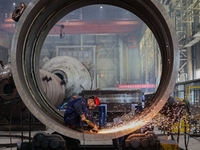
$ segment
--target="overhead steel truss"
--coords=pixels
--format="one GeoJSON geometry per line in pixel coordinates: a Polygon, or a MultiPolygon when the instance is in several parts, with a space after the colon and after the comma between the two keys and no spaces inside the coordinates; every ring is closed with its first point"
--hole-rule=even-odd
{"type": "Polygon", "coordinates": [[[179,71],[184,68],[187,64],[187,50],[185,50],[189,47],[191,47],[198,42],[199,42],[200,38],[200,26],[199,22],[200,10],[200,1],[198,0],[160,0],[160,1],[168,10],[168,12],[174,22],[174,23],[179,40],[180,54],[180,66],[179,71]]]}

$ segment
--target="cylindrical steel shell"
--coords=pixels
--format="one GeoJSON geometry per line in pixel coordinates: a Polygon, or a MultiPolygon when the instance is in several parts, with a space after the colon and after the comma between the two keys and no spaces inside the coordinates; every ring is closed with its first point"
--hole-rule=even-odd
{"type": "Polygon", "coordinates": [[[24,102],[30,111],[42,122],[47,126],[57,132],[66,136],[83,140],[99,140],[99,141],[118,138],[131,133],[134,131],[139,129],[150,121],[155,117],[165,104],[173,90],[174,85],[176,81],[179,67],[179,47],[175,29],[168,14],[165,9],[158,0],[141,0],[137,1],[125,0],[116,0],[118,1],[104,0],[100,1],[96,0],[78,0],[80,1],[72,0],[55,0],[51,1],[39,0],[32,0],[30,4],[29,4],[20,18],[13,37],[11,51],[12,69],[14,81],[18,91],[24,102]],[[41,91],[41,85],[38,85],[38,81],[40,77],[39,72],[39,58],[42,46],[47,35],[52,27],[63,17],[70,12],[83,6],[97,4],[100,2],[116,6],[126,9],[135,14],[143,20],[154,34],[158,43],[161,52],[162,60],[162,74],[159,86],[152,100],[152,104],[145,108],[138,116],[127,123],[121,128],[118,127],[113,130],[108,130],[104,132],[98,132],[98,134],[79,133],[68,128],[64,125],[63,117],[50,106],[45,105],[46,99],[41,91]]]}
{"type": "Polygon", "coordinates": [[[80,94],[83,89],[85,90],[89,90],[92,89],[92,78],[90,73],[88,69],[80,62],[76,59],[72,57],[66,56],[59,56],[53,58],[47,62],[46,62],[42,68],[42,69],[57,75],[59,77],[63,80],[65,81],[65,99],[69,99],[73,96],[78,94],[79,92],[80,94]]]}
{"type": "Polygon", "coordinates": [[[65,89],[64,85],[61,85],[61,79],[59,77],[52,73],[50,73],[44,70],[40,69],[40,76],[44,92],[48,98],[52,105],[54,105],[56,107],[60,106],[64,99],[65,93],[65,89]]]}

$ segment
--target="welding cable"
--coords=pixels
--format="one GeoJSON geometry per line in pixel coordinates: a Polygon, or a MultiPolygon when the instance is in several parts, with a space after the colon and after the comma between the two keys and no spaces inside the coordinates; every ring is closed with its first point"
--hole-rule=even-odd
{"type": "MultiPolygon", "coordinates": [[[[186,131],[187,133],[186,128],[187,130],[186,125],[186,120],[184,118],[184,142],[186,150],[188,150],[189,138],[191,136],[188,136],[188,140],[186,142],[186,135],[187,137],[186,133],[187,135],[186,131]]],[[[189,126],[189,128],[190,128],[190,127],[189,126]]]]}
{"type": "Polygon", "coordinates": [[[179,144],[180,132],[180,122],[178,122],[178,133],[177,140],[177,144],[179,144]]]}

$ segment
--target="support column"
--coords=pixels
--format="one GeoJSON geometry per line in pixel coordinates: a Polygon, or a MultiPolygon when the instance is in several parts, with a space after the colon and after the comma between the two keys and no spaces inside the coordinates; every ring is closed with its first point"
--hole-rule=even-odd
{"type": "MultiPolygon", "coordinates": [[[[192,55],[193,61],[193,75],[194,79],[197,79],[197,70],[199,67],[198,66],[200,65],[197,65],[199,60],[198,57],[200,55],[198,55],[200,47],[200,42],[198,42],[198,43],[194,45],[194,50],[192,55]]],[[[199,16],[197,15],[198,16],[194,16],[194,26],[195,28],[198,27],[198,26],[200,22],[199,16]]]]}
{"type": "Polygon", "coordinates": [[[141,81],[141,61],[139,47],[137,44],[137,39],[134,35],[133,37],[128,37],[128,49],[127,51],[129,59],[128,63],[129,67],[128,66],[129,72],[129,83],[133,84],[140,83],[141,81]]]}
{"type": "Polygon", "coordinates": [[[123,60],[124,62],[123,57],[123,44],[120,38],[118,38],[119,44],[118,42],[119,48],[119,84],[122,84],[123,82],[124,76],[124,72],[123,67],[124,69],[123,64],[123,60]]]}
{"type": "Polygon", "coordinates": [[[188,80],[193,80],[193,76],[192,65],[192,52],[190,51],[192,51],[191,47],[188,47],[187,50],[187,68],[188,80]]]}
{"type": "MultiPolygon", "coordinates": [[[[187,74],[188,80],[192,80],[193,79],[192,64],[192,51],[191,47],[187,47],[187,74]]],[[[191,25],[189,22],[187,25],[187,33],[186,31],[187,35],[187,38],[188,40],[191,34],[192,36],[191,31],[191,25]]]]}

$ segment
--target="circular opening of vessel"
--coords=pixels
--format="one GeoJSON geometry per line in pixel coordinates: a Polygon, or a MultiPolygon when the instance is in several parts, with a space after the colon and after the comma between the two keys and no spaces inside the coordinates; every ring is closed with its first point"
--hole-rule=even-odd
{"type": "MultiPolygon", "coordinates": [[[[154,96],[152,104],[147,107],[133,120],[122,127],[111,131],[97,134],[88,134],[78,133],[66,127],[63,120],[63,116],[57,112],[56,108],[53,108],[47,97],[44,93],[42,87],[42,82],[40,81],[39,64],[40,53],[45,39],[52,28],[62,17],[79,8],[90,5],[97,4],[97,2],[91,0],[87,1],[82,0],[78,1],[59,1],[61,0],[53,1],[41,1],[33,0],[30,5],[28,5],[19,22],[21,22],[17,28],[13,39],[15,39],[12,44],[12,49],[13,53],[11,53],[12,63],[17,65],[12,65],[13,75],[16,86],[21,97],[31,112],[41,121],[47,126],[64,135],[79,139],[90,140],[102,140],[113,139],[130,133],[140,128],[152,119],[160,110],[167,100],[173,88],[177,76],[178,64],[178,46],[174,29],[170,22],[170,20],[164,10],[160,3],[155,0],[149,1],[119,1],[116,3],[115,1],[103,0],[102,4],[112,5],[118,7],[120,7],[134,14],[144,21],[152,32],[158,44],[162,58],[162,73],[160,83],[154,96]]],[[[65,34],[63,33],[65,26],[59,25],[60,32],[59,37],[63,38],[65,34]]],[[[94,77],[105,79],[105,73],[101,72],[94,77]]],[[[57,80],[59,79],[48,73],[48,79],[57,80]]],[[[112,46],[109,52],[107,48],[105,50],[108,54],[103,56],[108,57],[113,50],[112,46]]],[[[122,22],[117,22],[118,24],[113,24],[113,29],[119,25],[123,25],[122,22]]],[[[116,60],[109,60],[115,64],[116,60]]],[[[93,24],[91,23],[90,29],[92,30],[93,24]]],[[[106,7],[102,7],[99,11],[101,11],[106,7]]],[[[82,80],[82,76],[76,80],[82,80]]],[[[134,40],[131,36],[130,41],[134,40]]],[[[105,17],[103,13],[101,17],[105,17]]],[[[118,36],[119,40],[122,36],[118,36]]],[[[75,39],[71,38],[71,42],[75,39]]],[[[76,74],[80,74],[78,70],[76,74]]],[[[72,84],[73,88],[76,84],[72,84]]],[[[129,47],[134,45],[130,44],[129,47]]],[[[72,31],[69,28],[68,31],[72,31]]],[[[73,61],[75,61],[73,57],[73,61]]]]}
{"type": "MultiPolygon", "coordinates": [[[[91,5],[79,8],[70,12],[59,20],[52,28],[45,39],[40,55],[40,68],[44,70],[52,73],[59,77],[61,81],[58,82],[66,81],[68,77],[68,82],[64,85],[65,89],[65,96],[59,105],[57,109],[63,113],[65,110],[65,105],[72,99],[75,94],[78,97],[89,97],[93,95],[98,96],[103,104],[107,106],[107,116],[106,120],[107,124],[105,128],[110,128],[114,126],[119,126],[119,123],[123,122],[127,122],[134,119],[142,110],[146,106],[150,105],[151,101],[143,101],[144,94],[155,93],[159,84],[162,70],[161,65],[162,60],[161,58],[159,46],[154,35],[147,25],[137,16],[128,10],[118,7],[110,5],[91,5]]],[[[97,123],[100,124],[100,117],[98,109],[92,110],[92,111],[97,123]]],[[[53,97],[53,101],[60,99],[53,97]]],[[[51,99],[53,95],[50,95],[49,99],[51,99]]]]}

